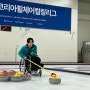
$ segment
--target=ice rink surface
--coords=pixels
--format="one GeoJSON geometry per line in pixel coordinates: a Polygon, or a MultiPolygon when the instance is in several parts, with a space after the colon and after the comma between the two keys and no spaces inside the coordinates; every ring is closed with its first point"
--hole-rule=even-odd
{"type": "MultiPolygon", "coordinates": [[[[36,76],[32,76],[32,79],[30,81],[16,82],[10,82],[12,81],[8,82],[0,82],[0,90],[90,90],[90,75],[77,74],[73,73],[64,72],[58,71],[53,71],[51,70],[52,73],[55,73],[60,76],[61,80],[61,83],[56,85],[53,85],[49,83],[50,73],[46,72],[47,71],[42,70],[42,77],[36,76]]],[[[13,66],[9,65],[6,66],[0,65],[0,69],[5,69],[7,68],[13,70],[18,70],[17,68],[19,67],[14,65],[13,66]]],[[[51,67],[49,66],[44,66],[47,67],[51,67]]]]}

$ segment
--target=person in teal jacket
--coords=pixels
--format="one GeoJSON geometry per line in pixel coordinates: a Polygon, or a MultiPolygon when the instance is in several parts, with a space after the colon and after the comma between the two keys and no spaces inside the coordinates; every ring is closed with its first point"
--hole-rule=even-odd
{"type": "MultiPolygon", "coordinates": [[[[37,53],[37,47],[34,43],[34,42],[33,38],[28,38],[27,40],[27,44],[23,46],[22,47],[19,51],[18,54],[21,58],[25,60],[25,67],[29,67],[30,66],[30,62],[26,59],[30,59],[34,62],[38,64],[40,64],[41,60],[38,56],[37,53]]],[[[36,70],[37,72],[38,67],[33,64],[31,64],[31,68],[32,70],[36,70]]]]}
{"type": "Polygon", "coordinates": [[[33,45],[34,41],[32,38],[28,38],[27,40],[27,44],[23,46],[20,50],[18,54],[19,54],[19,56],[23,59],[28,59],[26,58],[30,59],[31,56],[37,56],[37,47],[34,43],[33,45]]]}

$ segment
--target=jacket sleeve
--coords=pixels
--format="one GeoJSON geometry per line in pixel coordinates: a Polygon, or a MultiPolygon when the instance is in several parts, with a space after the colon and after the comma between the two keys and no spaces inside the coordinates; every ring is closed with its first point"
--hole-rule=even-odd
{"type": "Polygon", "coordinates": [[[24,50],[24,47],[23,47],[19,50],[18,54],[20,57],[24,59],[25,58],[27,57],[23,54],[24,50]]]}

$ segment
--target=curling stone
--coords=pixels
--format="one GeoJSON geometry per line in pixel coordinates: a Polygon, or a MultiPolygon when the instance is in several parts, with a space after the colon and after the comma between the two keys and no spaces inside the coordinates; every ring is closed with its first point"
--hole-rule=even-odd
{"type": "Polygon", "coordinates": [[[17,75],[15,75],[11,77],[11,81],[17,82],[22,81],[22,77],[17,75]]]}
{"type": "Polygon", "coordinates": [[[31,80],[31,75],[25,72],[22,76],[22,80],[31,80]]]}
{"type": "Polygon", "coordinates": [[[54,73],[52,73],[50,78],[49,79],[49,83],[54,84],[60,84],[61,82],[61,78],[58,77],[60,76],[58,76],[54,73]]]}
{"type": "Polygon", "coordinates": [[[31,80],[31,76],[29,75],[27,76],[25,76],[25,80],[31,80]]]}
{"type": "Polygon", "coordinates": [[[10,77],[8,76],[0,76],[0,81],[9,81],[10,79],[10,77]]]}
{"type": "Polygon", "coordinates": [[[9,81],[10,80],[10,76],[9,76],[7,71],[2,71],[4,72],[0,72],[0,81],[9,81]]]}
{"type": "Polygon", "coordinates": [[[22,81],[22,77],[23,73],[22,73],[18,71],[17,70],[16,74],[11,76],[11,81],[17,82],[22,81]]]}
{"type": "Polygon", "coordinates": [[[10,77],[11,76],[16,74],[16,71],[12,70],[10,70],[9,73],[10,77]]]}

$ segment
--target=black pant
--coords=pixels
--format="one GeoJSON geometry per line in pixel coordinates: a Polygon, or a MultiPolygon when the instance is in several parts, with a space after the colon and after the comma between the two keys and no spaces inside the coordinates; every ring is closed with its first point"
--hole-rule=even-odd
{"type": "MultiPolygon", "coordinates": [[[[38,57],[32,56],[31,59],[33,62],[39,65],[40,65],[41,59],[38,57]]],[[[31,70],[38,70],[39,68],[39,67],[32,63],[31,64],[31,70]]]]}
{"type": "MultiPolygon", "coordinates": [[[[44,66],[40,63],[41,61],[41,59],[40,58],[35,56],[31,56],[31,61],[32,61],[37,64],[41,66],[44,66]]],[[[38,70],[40,68],[32,63],[31,64],[31,71],[34,70],[38,70]]],[[[25,60],[25,67],[30,68],[30,62],[27,60],[25,60]]]]}

